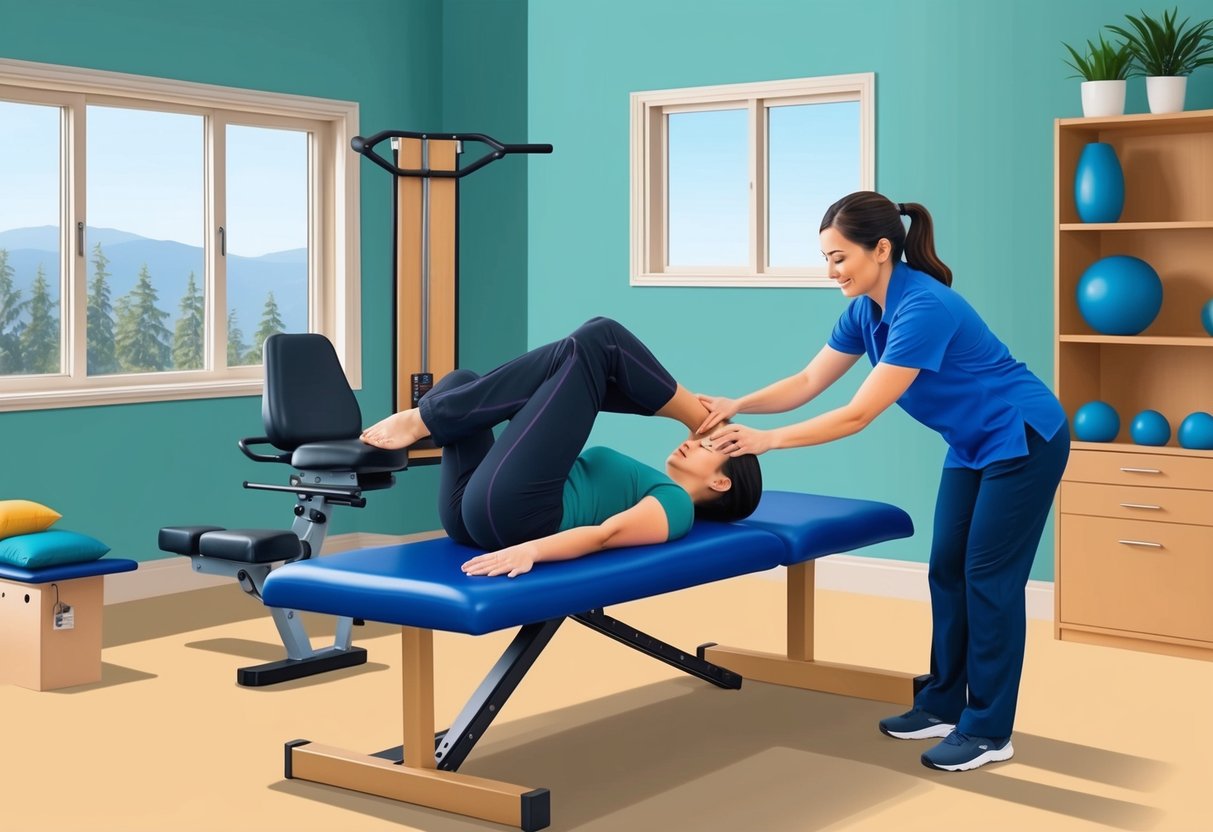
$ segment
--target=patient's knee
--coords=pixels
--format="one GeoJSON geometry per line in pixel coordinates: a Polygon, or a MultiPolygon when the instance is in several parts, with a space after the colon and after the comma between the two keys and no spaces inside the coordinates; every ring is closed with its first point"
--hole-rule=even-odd
{"type": "Polygon", "coordinates": [[[599,333],[612,332],[618,329],[621,325],[613,319],[601,316],[597,316],[588,320],[579,327],[577,333],[599,333]]]}

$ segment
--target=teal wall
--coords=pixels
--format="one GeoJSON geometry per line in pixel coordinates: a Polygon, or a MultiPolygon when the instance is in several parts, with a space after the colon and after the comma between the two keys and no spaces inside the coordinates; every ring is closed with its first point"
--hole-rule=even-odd
{"type": "MultiPolygon", "coordinates": [[[[531,156],[506,156],[462,180],[459,194],[460,365],[482,372],[527,349],[527,171],[531,156]]],[[[527,5],[525,0],[446,0],[443,5],[443,95],[442,130],[484,133],[506,143],[527,143],[527,5]]],[[[489,148],[481,143],[466,143],[462,159],[463,165],[483,155],[489,148]]]]}
{"type": "MultiPolygon", "coordinates": [[[[525,2],[439,2],[435,0],[255,0],[215,0],[202,4],[140,0],[63,0],[50,4],[0,0],[0,57],[357,101],[364,135],[384,129],[486,129],[520,136],[525,126],[525,2]],[[473,41],[442,37],[444,13],[456,21],[475,16],[483,12],[475,56],[465,51],[473,41]],[[448,73],[449,58],[460,52],[501,66],[501,74],[476,79],[468,68],[448,73]],[[492,32],[508,29],[517,36],[509,41],[492,37],[492,32]],[[445,125],[444,102],[453,102],[450,126],[445,125]]],[[[289,497],[243,491],[243,479],[284,483],[287,469],[250,463],[235,449],[236,438],[260,433],[259,398],[244,398],[0,413],[0,499],[22,497],[47,503],[65,515],[59,525],[87,532],[106,541],[118,556],[156,558],[156,528],[171,523],[211,522],[231,526],[287,526],[291,518],[289,497]]],[[[469,234],[486,242],[482,253],[466,257],[473,298],[483,293],[510,311],[506,327],[487,326],[475,300],[464,303],[460,350],[477,361],[522,349],[525,338],[525,181],[515,172],[484,171],[475,186],[477,198],[509,205],[510,217],[499,240],[479,213],[469,234]]],[[[363,388],[358,395],[366,419],[378,418],[390,411],[391,196],[385,172],[363,160],[361,185],[363,334],[363,388]]],[[[337,510],[332,531],[406,532],[437,527],[434,497],[438,469],[426,466],[401,474],[396,489],[371,494],[366,510],[337,510]]]]}
{"type": "MultiPolygon", "coordinates": [[[[877,75],[877,188],[898,200],[923,201],[935,214],[940,253],[958,275],[956,284],[1017,355],[1049,382],[1052,375],[1052,120],[1080,114],[1078,82],[1061,62],[1061,41],[1079,42],[1140,5],[1103,1],[863,0],[846,4],[792,0],[363,0],[215,0],[203,5],[143,0],[62,0],[53,4],[0,0],[0,57],[359,101],[363,133],[391,128],[486,132],[507,141],[553,142],[555,155],[498,161],[461,184],[460,364],[479,369],[554,337],[594,314],[618,317],[640,333],[689,388],[736,395],[797,370],[820,348],[844,301],[831,290],[629,288],[628,283],[628,93],[638,90],[861,72],[877,75]]],[[[210,521],[229,525],[284,526],[289,502],[277,495],[246,493],[240,481],[281,475],[243,460],[233,439],[259,431],[258,399],[242,398],[0,414],[1,496],[41,500],[64,512],[63,525],[96,534],[126,557],[155,558],[155,531],[161,524],[210,521]]],[[[912,541],[881,547],[881,555],[925,561],[943,442],[894,409],[859,435],[824,447],[781,452],[764,458],[768,485],[887,500],[908,508],[920,531],[912,541]]],[[[362,162],[363,378],[359,399],[368,422],[390,411],[390,194],[384,172],[362,162]]],[[[333,530],[399,533],[434,527],[435,467],[405,472],[394,490],[372,494],[367,510],[337,512],[333,530]]],[[[607,416],[592,439],[656,461],[680,435],[674,425],[607,416]]],[[[1187,109],[1213,108],[1213,70],[1202,69],[1189,82],[1187,109]]],[[[798,417],[844,402],[863,375],[856,371],[798,417]]],[[[1145,112],[1144,81],[1130,81],[1128,111],[1145,112]]],[[[1053,575],[1049,532],[1033,577],[1053,575]]],[[[1213,14],[1206,2],[1184,4],[1181,14],[1213,14]]],[[[777,424],[779,417],[751,417],[755,425],[777,424]]]]}
{"type": "MultiPolygon", "coordinates": [[[[529,56],[529,138],[556,144],[554,156],[532,162],[530,177],[529,342],[534,345],[557,337],[591,315],[615,316],[636,331],[684,384],[698,392],[738,395],[798,370],[820,349],[845,302],[833,289],[629,288],[629,93],[634,91],[863,72],[876,73],[876,188],[898,201],[922,201],[934,214],[939,252],[956,274],[955,285],[1014,352],[1049,383],[1052,379],[1052,134],[1054,118],[1081,115],[1078,79],[1068,79],[1060,41],[1081,42],[1140,6],[1137,2],[1029,0],[858,0],[842,3],[795,0],[584,0],[530,0],[529,56]]],[[[919,529],[915,539],[879,546],[879,555],[921,561],[927,558],[934,496],[945,449],[941,439],[894,408],[857,436],[823,446],[764,455],[765,482],[771,487],[886,500],[907,508],[919,529]]],[[[605,417],[592,438],[657,462],[681,436],[679,425],[605,417]]],[[[858,369],[795,416],[802,419],[846,401],[864,376],[858,369]]],[[[1188,109],[1213,108],[1213,69],[1205,68],[1189,79],[1188,109]]],[[[1052,579],[1052,529],[1043,540],[1033,578],[1052,579]]],[[[1128,112],[1145,112],[1144,80],[1129,83],[1128,112]]],[[[1180,15],[1213,16],[1210,4],[1186,2],[1180,15]]],[[[786,417],[747,417],[756,427],[780,424],[786,417]]],[[[1145,10],[1156,15],[1171,4],[1146,3],[1145,10]]]]}

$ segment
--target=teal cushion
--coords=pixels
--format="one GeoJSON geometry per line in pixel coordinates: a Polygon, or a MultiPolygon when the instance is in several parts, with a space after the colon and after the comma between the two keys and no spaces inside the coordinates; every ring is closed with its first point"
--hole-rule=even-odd
{"type": "Polygon", "coordinates": [[[64,530],[49,530],[29,534],[19,535],[0,540],[0,563],[32,569],[55,565],[86,562],[99,559],[109,551],[109,547],[96,539],[80,533],[64,530]]]}

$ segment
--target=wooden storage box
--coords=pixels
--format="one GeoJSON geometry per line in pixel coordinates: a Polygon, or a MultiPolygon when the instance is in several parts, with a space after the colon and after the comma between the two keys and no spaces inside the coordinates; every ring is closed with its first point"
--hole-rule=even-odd
{"type": "Polygon", "coordinates": [[[10,683],[35,690],[47,690],[98,682],[101,678],[101,649],[105,574],[135,570],[137,562],[125,559],[104,559],[32,571],[0,564],[0,684],[10,683]],[[55,629],[56,604],[71,605],[72,625],[70,629],[55,629]]]}

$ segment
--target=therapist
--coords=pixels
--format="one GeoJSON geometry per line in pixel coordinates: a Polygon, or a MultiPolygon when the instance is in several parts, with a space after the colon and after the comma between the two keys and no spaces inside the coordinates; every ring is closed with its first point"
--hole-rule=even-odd
{"type": "Polygon", "coordinates": [[[929,569],[933,629],[929,680],[907,713],[881,720],[879,730],[897,739],[944,738],[921,756],[925,766],[948,771],[966,770],[1013,757],[1011,738],[1023,661],[1026,630],[1025,589],[1029,571],[1069,453],[1069,433],[1063,408],[1048,387],[1013,357],[964,298],[951,289],[952,273],[936,254],[930,213],[918,203],[894,203],[875,192],[856,192],[829,207],[820,225],[820,242],[830,277],[850,301],[823,348],[802,371],[738,399],[701,396],[711,413],[699,430],[711,430],[715,448],[734,455],[821,444],[857,433],[895,402],[920,423],[940,433],[949,446],[937,496],[929,569]],[[835,382],[865,354],[874,367],[849,403],[805,421],[770,430],[719,422],[744,413],[783,413],[806,404],[835,382]],[[909,216],[908,233],[901,217],[909,216]]]}

